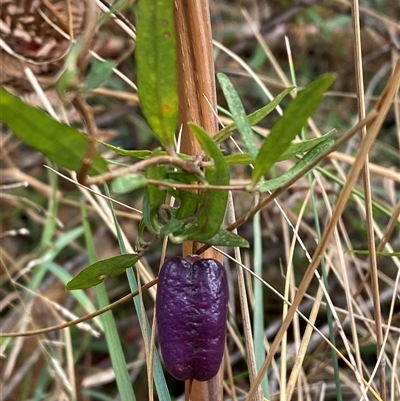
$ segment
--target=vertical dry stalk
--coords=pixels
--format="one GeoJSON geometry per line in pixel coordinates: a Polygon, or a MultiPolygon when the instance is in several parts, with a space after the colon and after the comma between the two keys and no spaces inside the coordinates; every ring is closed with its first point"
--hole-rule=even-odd
{"type": "MultiPolygon", "coordinates": [[[[373,226],[372,197],[371,182],[369,166],[369,158],[367,154],[363,168],[363,180],[367,228],[368,247],[370,255],[370,263],[369,274],[371,277],[371,281],[373,292],[375,327],[377,342],[377,357],[379,358],[383,345],[383,339],[382,318],[380,302],[380,297],[377,262],[374,231],[373,226]]],[[[361,37],[359,8],[359,4],[358,0],[352,0],[352,19],[354,35],[354,52],[356,71],[357,102],[359,119],[362,120],[365,116],[364,86],[363,75],[361,37]]],[[[380,363],[379,378],[380,394],[383,401],[387,399],[384,358],[380,363]]],[[[363,140],[367,134],[366,126],[361,130],[361,140],[363,140]]],[[[359,369],[361,372],[361,359],[359,355],[359,369]]],[[[351,303],[349,303],[349,310],[351,311],[351,303]]]]}
{"type": "MultiPolygon", "coordinates": [[[[194,122],[200,125],[212,135],[217,131],[218,125],[217,119],[213,112],[216,108],[216,98],[215,79],[212,43],[211,26],[208,1],[204,0],[191,1],[181,0],[175,0],[175,21],[177,36],[178,60],[179,121],[182,126],[182,135],[181,148],[182,152],[192,155],[198,155],[202,153],[202,149],[187,126],[187,122],[194,122]]],[[[216,377],[207,382],[186,382],[186,399],[193,401],[222,400],[223,390],[223,363],[216,377]]],[[[198,248],[198,244],[188,241],[183,244],[182,252],[184,256],[192,253],[198,248]]],[[[210,247],[202,256],[213,258],[222,263],[222,256],[210,247]]]]}
{"type": "Polygon", "coordinates": [[[362,169],[364,161],[379,132],[389,108],[398,89],[400,81],[400,61],[398,61],[391,77],[384,89],[375,108],[376,116],[368,128],[368,133],[358,152],[356,159],[358,162],[353,165],[348,175],[348,179],[341,191],[331,218],[328,223],[317,247],[313,254],[312,261],[308,266],[302,281],[298,287],[298,291],[288,311],[287,315],[279,329],[271,346],[267,357],[263,364],[255,381],[245,401],[253,400],[259,385],[270,364],[275,353],[276,353],[282,338],[283,333],[287,330],[300,303],[311,281],[323,255],[328,245],[332,234],[347,202],[353,187],[362,169]]]}

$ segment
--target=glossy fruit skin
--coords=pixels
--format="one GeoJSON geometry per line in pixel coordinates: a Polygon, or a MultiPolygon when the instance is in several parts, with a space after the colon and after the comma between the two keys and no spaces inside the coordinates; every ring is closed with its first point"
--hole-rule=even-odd
{"type": "Polygon", "coordinates": [[[194,379],[198,381],[208,381],[217,374],[223,357],[226,331],[227,310],[229,294],[226,272],[223,266],[217,261],[213,259],[202,259],[197,256],[189,256],[185,258],[174,257],[166,261],[162,267],[159,275],[156,302],[156,308],[159,342],[165,365],[170,374],[179,380],[185,380],[194,379]]]}

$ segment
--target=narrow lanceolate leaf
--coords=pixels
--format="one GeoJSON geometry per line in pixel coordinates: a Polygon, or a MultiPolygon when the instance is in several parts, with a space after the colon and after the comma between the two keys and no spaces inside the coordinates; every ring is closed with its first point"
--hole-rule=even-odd
{"type": "MultiPolygon", "coordinates": [[[[41,110],[25,103],[17,97],[0,88],[0,120],[4,123],[22,140],[28,145],[35,149],[60,166],[70,170],[79,171],[85,157],[88,144],[87,137],[81,132],[72,127],[57,121],[41,110]]],[[[88,174],[96,174],[108,171],[107,163],[96,150],[92,165],[88,174]]]]}
{"type": "Polygon", "coordinates": [[[198,194],[190,191],[179,190],[176,197],[179,201],[180,205],[176,213],[176,218],[180,220],[186,219],[194,215],[198,209],[199,205],[199,199],[198,194]]]}
{"type": "Polygon", "coordinates": [[[292,143],[280,157],[279,161],[283,160],[287,160],[297,156],[298,155],[307,152],[312,149],[317,147],[317,145],[330,140],[334,139],[332,134],[336,130],[332,130],[327,133],[319,137],[305,140],[297,143],[292,143]]]}
{"type": "Polygon", "coordinates": [[[269,190],[273,190],[280,187],[284,185],[296,174],[301,170],[311,163],[316,157],[322,153],[331,146],[332,146],[335,141],[328,139],[321,143],[320,143],[308,152],[291,168],[283,174],[273,179],[267,181],[258,187],[258,191],[265,192],[269,190]]]}
{"type": "MultiPolygon", "coordinates": [[[[274,98],[271,102],[247,116],[250,126],[253,126],[257,124],[277,107],[283,98],[295,88],[293,87],[289,87],[284,90],[274,98]]],[[[220,143],[230,137],[232,131],[237,128],[236,122],[233,122],[222,129],[212,137],[216,143],[220,143]]]]}
{"type": "Polygon", "coordinates": [[[142,110],[149,124],[158,138],[168,151],[174,148],[174,135],[177,123],[178,111],[176,41],[173,10],[174,0],[139,0],[138,5],[138,12],[136,54],[137,70],[138,93],[142,110]]]}
{"type": "Polygon", "coordinates": [[[122,194],[130,192],[146,186],[147,184],[147,179],[143,175],[139,174],[130,173],[116,178],[112,183],[111,188],[114,193],[122,194]]]}
{"type": "Polygon", "coordinates": [[[103,145],[117,154],[134,158],[143,159],[148,157],[151,156],[151,155],[153,151],[149,150],[130,150],[119,147],[105,142],[100,141],[103,145]]]}
{"type": "Polygon", "coordinates": [[[266,139],[257,156],[252,175],[252,186],[255,187],[260,178],[269,170],[286,150],[292,141],[300,132],[302,127],[306,124],[307,120],[314,112],[321,100],[324,93],[331,85],[335,78],[333,74],[325,74],[309,84],[305,89],[299,92],[296,98],[292,100],[282,116],[273,127],[269,135],[266,139]]]}
{"type": "Polygon", "coordinates": [[[214,236],[209,239],[202,241],[203,243],[211,245],[220,246],[243,247],[248,248],[249,244],[247,240],[232,232],[222,229],[220,229],[214,236]]]}
{"type": "Polygon", "coordinates": [[[87,267],[82,271],[66,285],[66,290],[74,290],[88,288],[100,284],[103,280],[105,276],[109,276],[113,277],[124,273],[126,269],[136,264],[140,256],[136,254],[123,254],[111,258],[99,261],[87,267]]]}
{"type": "MultiPolygon", "coordinates": [[[[293,143],[288,147],[284,153],[282,153],[277,161],[287,160],[309,151],[314,148],[319,144],[328,140],[331,136],[331,132],[330,132],[320,137],[307,140],[297,143],[293,143]]],[[[250,164],[254,162],[249,153],[241,153],[239,154],[234,154],[225,156],[226,162],[230,165],[250,164]]]]}
{"type": "MultiPolygon", "coordinates": [[[[204,207],[198,219],[198,224],[199,232],[189,238],[192,240],[201,241],[206,240],[214,236],[219,230],[222,224],[225,214],[228,195],[227,191],[223,190],[211,190],[203,195],[204,207]]],[[[195,135],[202,148],[208,157],[214,160],[214,167],[207,167],[205,173],[208,184],[224,186],[229,184],[230,179],[229,168],[220,149],[209,135],[200,127],[194,124],[189,124],[191,129],[195,135]]]]}
{"type": "MultiPolygon", "coordinates": [[[[215,172],[215,180],[211,185],[228,185],[230,176],[229,173],[229,169],[222,152],[219,147],[209,135],[199,126],[193,123],[189,123],[190,127],[197,139],[206,155],[214,161],[214,166],[212,167],[215,172]]],[[[209,180],[208,182],[210,185],[211,183],[209,180]]]]}
{"type": "Polygon", "coordinates": [[[253,135],[254,135],[249,123],[245,110],[241,101],[237,93],[229,79],[225,74],[219,73],[217,76],[230,110],[233,119],[236,124],[238,130],[241,135],[242,139],[246,146],[252,158],[255,159],[257,155],[258,151],[254,139],[253,135]]]}

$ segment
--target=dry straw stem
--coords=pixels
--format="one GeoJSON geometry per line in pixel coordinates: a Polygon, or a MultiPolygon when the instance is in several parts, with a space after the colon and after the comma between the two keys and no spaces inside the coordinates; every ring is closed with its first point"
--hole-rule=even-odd
{"type": "Polygon", "coordinates": [[[136,163],[131,166],[122,168],[111,172],[102,174],[98,176],[91,178],[87,178],[86,183],[89,185],[95,185],[102,184],[108,181],[125,174],[131,173],[135,173],[140,172],[152,165],[165,164],[173,165],[180,168],[186,172],[195,174],[202,175],[202,172],[197,163],[189,162],[183,160],[177,157],[173,156],[166,156],[156,156],[149,159],[146,159],[136,163]]]}
{"type": "MultiPolygon", "coordinates": [[[[105,198],[97,187],[92,186],[92,190],[97,196],[91,196],[89,191],[84,187],[80,186],[81,191],[90,204],[94,207],[97,212],[98,216],[102,218],[106,225],[116,238],[118,237],[117,229],[115,225],[113,214],[111,208],[105,198]]],[[[148,282],[154,279],[153,275],[150,271],[146,269],[140,259],[136,264],[137,271],[145,282],[148,282]]],[[[123,242],[126,253],[135,253],[135,252],[126,235],[122,230],[120,230],[121,240],[123,242]]],[[[150,292],[151,296],[155,299],[155,292],[153,288],[150,292]]]]}
{"type": "MultiPolygon", "coordinates": [[[[252,329],[251,325],[250,310],[248,302],[248,297],[244,277],[244,272],[240,265],[241,265],[241,254],[239,249],[235,246],[234,250],[235,262],[237,260],[236,267],[241,313],[243,324],[243,331],[245,343],[247,359],[247,369],[248,367],[250,386],[254,383],[257,373],[257,368],[255,358],[254,346],[252,329]]],[[[234,222],[236,219],[232,195],[233,194],[229,193],[228,216],[228,222],[234,222]]],[[[256,399],[261,398],[261,389],[259,389],[256,399]]],[[[232,231],[237,235],[237,231],[236,229],[232,231]]]]}
{"type": "MultiPolygon", "coordinates": [[[[298,351],[287,385],[286,386],[287,358],[282,358],[281,377],[281,393],[282,399],[290,400],[293,392],[296,385],[301,379],[305,380],[304,375],[300,376],[302,373],[302,365],[309,343],[310,339],[317,316],[320,307],[320,303],[323,295],[323,288],[321,285],[318,289],[309,318],[310,324],[308,324],[304,333],[301,337],[300,333],[299,320],[297,315],[294,316],[294,326],[295,346],[298,351]]],[[[285,218],[288,224],[282,225],[285,229],[285,244],[289,243],[289,236],[287,230],[288,225],[292,228],[294,234],[290,246],[290,250],[286,251],[288,261],[287,266],[285,289],[285,298],[289,300],[289,289],[290,291],[290,299],[293,299],[294,295],[295,281],[293,271],[293,258],[296,242],[299,242],[306,255],[307,259],[311,261],[309,254],[298,234],[304,212],[311,193],[309,192],[304,201],[297,220],[296,227],[293,227],[290,221],[282,209],[282,218],[285,218]]],[[[287,335],[285,331],[282,343],[282,355],[288,355],[285,349],[287,346],[287,335]]],[[[287,314],[288,304],[283,305],[283,319],[287,314]]],[[[301,388],[300,384],[298,387],[301,388]]]]}
{"type": "MultiPolygon", "coordinates": [[[[368,248],[370,255],[370,268],[373,294],[373,298],[375,318],[375,328],[377,339],[377,353],[379,358],[383,345],[383,339],[382,322],[378,276],[378,270],[376,254],[374,230],[373,225],[372,196],[368,153],[363,164],[363,178],[366,218],[367,228],[368,248]]],[[[354,47],[355,69],[357,99],[358,113],[359,119],[363,119],[365,115],[364,83],[363,77],[362,54],[360,24],[360,13],[358,0],[352,0],[352,19],[354,35],[354,47]]],[[[381,364],[381,369],[379,372],[380,390],[383,400],[386,400],[385,364],[381,364]]],[[[357,359],[358,371],[362,370],[361,361],[361,355],[357,343],[355,348],[357,359]]],[[[357,339],[357,328],[353,319],[351,325],[354,339],[357,339]]],[[[363,140],[367,134],[365,126],[361,131],[361,140],[363,140]]],[[[352,313],[352,303],[348,302],[349,308],[349,312],[352,313]]],[[[346,297],[350,293],[346,291],[346,297]]]]}
{"type": "MultiPolygon", "coordinates": [[[[362,169],[366,157],[377,136],[397,90],[400,82],[400,60],[396,66],[393,73],[386,86],[374,110],[376,114],[367,131],[367,135],[362,143],[356,158],[356,162],[352,167],[348,175],[348,179],[341,191],[335,208],[332,216],[327,225],[320,242],[315,251],[311,262],[308,266],[292,304],[289,309],[287,315],[278,331],[274,340],[271,345],[268,355],[259,372],[255,382],[251,388],[246,400],[249,401],[254,400],[254,396],[261,381],[271,363],[272,359],[277,351],[283,335],[287,330],[300,303],[318,267],[332,235],[358,177],[362,169]]],[[[375,397],[379,400],[379,395],[375,397]]]]}
{"type": "MultiPolygon", "coordinates": [[[[97,128],[92,110],[87,104],[83,96],[78,93],[76,97],[72,100],[72,103],[81,116],[86,125],[87,137],[88,141],[87,150],[80,169],[77,175],[78,182],[84,183],[88,172],[92,164],[95,153],[96,147],[97,128]]],[[[83,36],[83,40],[77,60],[77,66],[80,71],[80,73],[83,77],[89,63],[91,54],[90,50],[92,46],[96,31],[98,15],[98,9],[96,6],[95,0],[86,0],[85,25],[85,31],[83,36]]]]}
{"type": "Polygon", "coordinates": [[[52,326],[41,329],[26,331],[16,332],[0,332],[0,338],[5,338],[26,337],[43,334],[48,332],[57,331],[66,328],[74,326],[98,316],[112,309],[117,306],[122,304],[136,296],[139,295],[139,291],[143,291],[150,288],[156,284],[159,278],[155,278],[142,286],[137,290],[126,295],[114,302],[96,311],[86,315],[74,320],[57,325],[52,326]]]}
{"type": "Polygon", "coordinates": [[[92,188],[82,184],[77,181],[77,180],[70,178],[54,169],[51,167],[45,165],[44,167],[48,169],[54,173],[55,174],[63,178],[63,179],[72,183],[80,188],[92,193],[101,198],[103,198],[109,201],[119,205],[137,213],[138,214],[137,218],[141,218],[141,211],[130,206],[122,202],[116,200],[103,194],[100,192],[92,188]]]}
{"type": "Polygon", "coordinates": [[[90,51],[96,31],[98,16],[98,9],[95,0],[85,0],[86,5],[85,16],[85,29],[83,37],[83,41],[77,61],[78,67],[83,74],[87,67],[90,60],[90,51]]]}

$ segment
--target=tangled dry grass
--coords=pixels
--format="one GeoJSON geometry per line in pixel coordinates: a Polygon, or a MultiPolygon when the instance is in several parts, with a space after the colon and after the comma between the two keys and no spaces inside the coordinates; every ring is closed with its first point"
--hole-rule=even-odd
{"type": "MultiPolygon", "coordinates": [[[[339,383],[343,400],[400,400],[400,313],[399,302],[400,258],[400,100],[398,92],[366,161],[358,156],[363,137],[356,136],[329,157],[309,176],[305,176],[260,213],[259,220],[246,223],[239,232],[253,243],[261,238],[262,255],[255,261],[253,250],[231,252],[226,260],[232,289],[226,357],[225,399],[245,399],[249,391],[249,344],[245,340],[256,323],[253,313],[257,295],[251,274],[241,268],[261,263],[264,335],[261,340],[267,352],[296,293],[324,230],[337,217],[326,252],[320,256],[327,280],[314,278],[268,369],[269,395],[264,397],[273,400],[337,400],[339,383]],[[364,164],[363,177],[357,178],[347,204],[338,212],[339,192],[352,177],[352,167],[364,164]],[[354,253],[369,248],[375,249],[375,255],[354,253]],[[372,388],[382,397],[374,398],[372,388]],[[328,329],[332,319],[333,335],[328,329]]],[[[216,70],[227,73],[238,89],[248,113],[255,110],[292,83],[291,64],[299,87],[326,71],[336,72],[337,80],[307,128],[306,136],[313,138],[336,128],[338,137],[364,116],[361,111],[373,108],[400,55],[400,6],[396,0],[368,1],[362,4],[345,0],[315,2],[311,0],[271,2],[251,0],[233,1],[211,0],[216,70]],[[361,26],[355,25],[355,6],[359,5],[361,26]]],[[[71,294],[63,289],[67,279],[89,264],[86,246],[82,236],[84,224],[89,222],[98,259],[120,254],[115,226],[107,201],[46,170],[44,157],[23,144],[3,125],[1,133],[1,205],[0,332],[23,332],[71,321],[101,307],[93,290],[71,294]],[[82,202],[86,205],[87,217],[82,219],[82,202]]],[[[118,400],[118,392],[101,321],[97,318],[73,327],[29,337],[0,338],[1,400],[118,400]]],[[[68,99],[61,99],[54,87],[63,69],[73,41],[83,33],[87,34],[89,0],[3,0],[0,5],[1,15],[1,85],[24,98],[29,103],[45,108],[49,103],[59,119],[83,128],[83,117],[68,99]]],[[[103,85],[85,94],[95,117],[99,139],[129,149],[153,149],[158,146],[140,112],[135,88],[134,43],[134,1],[117,1],[112,5],[100,0],[96,2],[98,28],[84,59],[92,66],[94,57],[116,61],[114,73],[103,85]]],[[[137,400],[148,399],[145,346],[132,302],[114,309],[115,319],[137,400]]],[[[135,243],[142,202],[141,192],[114,197],[124,205],[115,205],[116,215],[128,247],[135,243]]],[[[143,256],[138,268],[144,282],[156,277],[162,250],[156,247],[143,256]]],[[[254,200],[248,193],[234,194],[229,213],[231,220],[250,208],[254,200]]],[[[105,280],[110,302],[129,292],[125,278],[105,280]]],[[[148,317],[152,319],[154,287],[140,298],[148,317]]],[[[132,163],[132,159],[101,148],[103,155],[117,163],[132,163]]],[[[172,396],[182,400],[182,385],[167,377],[172,396]]],[[[249,172],[239,166],[232,169],[232,180],[246,180],[249,172]]],[[[277,165],[271,176],[286,172],[294,161],[285,161],[277,165]]],[[[267,134],[278,114],[260,124],[259,131],[267,134]]],[[[180,254],[179,247],[170,245],[168,255],[180,254]]],[[[225,151],[231,153],[236,145],[226,142],[225,151]]],[[[90,68],[81,77],[83,82],[90,68]]]]}

